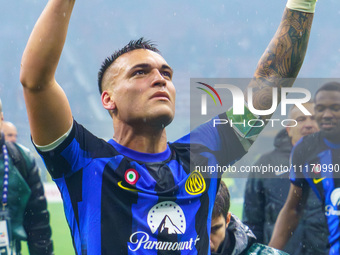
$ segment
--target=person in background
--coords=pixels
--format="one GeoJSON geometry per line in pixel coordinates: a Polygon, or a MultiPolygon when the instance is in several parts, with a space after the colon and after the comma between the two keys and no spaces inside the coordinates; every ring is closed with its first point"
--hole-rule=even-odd
{"type": "MultiPolygon", "coordinates": [[[[53,243],[51,239],[51,228],[49,222],[49,213],[47,210],[47,203],[44,194],[43,186],[39,176],[39,170],[34,159],[28,149],[14,142],[5,141],[5,135],[0,131],[0,187],[1,193],[0,230],[1,234],[0,239],[0,254],[21,254],[21,241],[27,241],[27,243],[30,255],[53,255],[53,243]]],[[[4,119],[1,100],[0,101],[0,130],[2,130],[4,119]]]]}
{"type": "Polygon", "coordinates": [[[12,123],[8,121],[3,121],[2,126],[2,131],[5,137],[5,141],[14,142],[18,141],[17,140],[17,130],[16,126],[12,123]]]}
{"type": "MultiPolygon", "coordinates": [[[[340,82],[328,82],[319,88],[315,94],[314,98],[315,106],[315,118],[320,130],[320,131],[310,135],[305,136],[295,144],[291,154],[291,164],[290,177],[291,183],[289,193],[286,201],[278,216],[269,245],[276,248],[281,249],[285,246],[298,224],[303,213],[303,209],[306,204],[306,199],[310,190],[313,190],[322,203],[320,206],[324,213],[329,231],[328,242],[330,247],[328,254],[335,255],[340,254],[340,222],[339,218],[340,212],[339,208],[340,194],[340,135],[340,82]]],[[[314,232],[315,236],[314,241],[318,239],[317,232],[314,232]]]]}
{"type": "MultiPolygon", "coordinates": [[[[257,238],[257,241],[264,244],[268,244],[272,235],[275,223],[279,213],[285,202],[288,195],[290,185],[289,174],[288,170],[280,172],[269,172],[265,175],[261,175],[257,173],[250,173],[247,180],[245,189],[243,214],[242,221],[249,226],[257,238]]],[[[322,211],[321,203],[313,192],[309,192],[307,203],[300,223],[294,234],[283,250],[292,255],[312,255],[327,254],[327,244],[328,230],[324,214],[322,211]]],[[[309,116],[304,114],[294,105],[289,112],[289,119],[295,120],[297,125],[293,127],[288,127],[280,131],[276,136],[274,142],[275,149],[272,151],[261,156],[259,160],[254,164],[257,166],[283,166],[289,169],[289,156],[293,147],[301,137],[319,131],[314,114],[314,104],[310,102],[303,105],[313,115],[309,116]]]]}
{"type": "Polygon", "coordinates": [[[255,236],[249,228],[239,220],[237,216],[229,212],[230,204],[230,195],[227,187],[222,180],[217,194],[212,215],[210,243],[211,251],[211,255],[224,255],[263,254],[261,255],[270,254],[287,254],[280,251],[258,243],[255,236]]]}

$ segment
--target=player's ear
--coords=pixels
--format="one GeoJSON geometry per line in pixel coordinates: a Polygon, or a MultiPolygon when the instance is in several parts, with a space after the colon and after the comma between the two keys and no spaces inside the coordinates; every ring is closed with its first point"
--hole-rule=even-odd
{"type": "Polygon", "coordinates": [[[107,91],[103,91],[102,96],[101,94],[101,99],[103,107],[107,110],[111,110],[111,111],[116,109],[116,105],[114,99],[114,98],[111,92],[107,91]]]}
{"type": "Polygon", "coordinates": [[[230,222],[231,217],[231,213],[229,211],[226,218],[226,228],[227,228],[230,222]]]}

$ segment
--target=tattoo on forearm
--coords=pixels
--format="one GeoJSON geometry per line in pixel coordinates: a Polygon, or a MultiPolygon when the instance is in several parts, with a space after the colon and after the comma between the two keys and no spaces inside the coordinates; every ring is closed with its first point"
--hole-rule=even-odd
{"type": "Polygon", "coordinates": [[[313,14],[290,10],[286,8],[279,28],[259,62],[253,80],[249,86],[253,88],[253,102],[257,109],[270,109],[272,102],[271,98],[272,94],[271,87],[276,87],[280,89],[282,87],[288,87],[292,85],[302,65],[306,52],[313,16],[313,14]]]}

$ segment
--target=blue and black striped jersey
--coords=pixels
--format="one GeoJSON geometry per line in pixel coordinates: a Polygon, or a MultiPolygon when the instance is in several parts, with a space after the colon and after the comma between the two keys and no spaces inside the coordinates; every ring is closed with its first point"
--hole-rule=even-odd
{"type": "Polygon", "coordinates": [[[219,173],[212,170],[209,174],[196,169],[208,169],[202,166],[229,165],[244,155],[245,151],[230,125],[220,125],[214,128],[211,121],[200,126],[189,134],[172,143],[168,143],[167,148],[164,152],[155,154],[141,153],[122,146],[113,140],[105,141],[96,137],[75,121],[72,130],[65,141],[54,150],[47,152],[40,152],[48,169],[61,192],[66,216],[72,234],[74,246],[77,254],[195,254],[210,254],[210,244],[209,240],[211,215],[219,182],[219,173]]]}
{"type": "Polygon", "coordinates": [[[299,141],[293,149],[291,156],[291,170],[290,174],[291,182],[295,185],[304,188],[310,186],[323,203],[323,207],[328,224],[329,234],[330,251],[329,254],[340,254],[340,178],[340,144],[334,144],[324,138],[320,132],[304,137],[299,141]]]}

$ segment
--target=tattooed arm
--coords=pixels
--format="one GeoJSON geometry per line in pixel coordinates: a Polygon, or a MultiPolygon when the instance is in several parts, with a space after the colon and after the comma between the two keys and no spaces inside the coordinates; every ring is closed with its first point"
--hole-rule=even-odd
{"type": "MultiPolygon", "coordinates": [[[[227,111],[227,116],[230,122],[234,123],[233,128],[244,148],[247,151],[258,135],[268,122],[263,121],[271,117],[270,110],[275,102],[273,95],[273,88],[277,88],[277,105],[280,101],[281,87],[291,87],[295,80],[302,65],[305,55],[308,43],[313,16],[315,14],[290,9],[286,7],[282,20],[276,33],[261,58],[259,62],[253,78],[249,84],[245,95],[245,100],[248,104],[249,110],[251,106],[262,113],[267,114],[258,117],[253,114],[254,111],[249,111],[242,115],[235,115],[232,110],[227,111]],[[253,102],[248,102],[248,92],[249,88],[253,93],[249,97],[253,102]],[[252,122],[252,126],[246,123],[250,120],[257,120],[256,122],[252,122]],[[268,113],[264,113],[263,110],[269,110],[268,113]]],[[[299,1],[317,1],[315,0],[296,0],[299,1]]]]}
{"type": "MultiPolygon", "coordinates": [[[[261,110],[265,110],[270,108],[272,104],[272,88],[277,87],[280,95],[280,87],[291,87],[300,70],[305,56],[314,13],[309,13],[297,11],[286,8],[280,25],[277,31],[266,50],[262,56],[259,62],[253,78],[249,86],[253,91],[253,104],[255,109],[261,110]]],[[[271,116],[265,116],[262,118],[268,118],[271,116]]]]}

